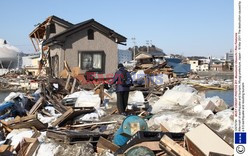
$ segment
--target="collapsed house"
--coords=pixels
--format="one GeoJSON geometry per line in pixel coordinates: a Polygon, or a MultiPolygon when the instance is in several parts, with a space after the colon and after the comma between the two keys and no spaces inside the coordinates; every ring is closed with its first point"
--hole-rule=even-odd
{"type": "Polygon", "coordinates": [[[45,53],[46,50],[48,60],[54,76],[59,77],[59,73],[64,69],[65,65],[65,60],[70,68],[75,67],[80,67],[80,74],[88,72],[94,72],[104,74],[109,74],[113,75],[116,69],[118,62],[118,50],[117,48],[118,44],[126,44],[126,38],[113,30],[99,23],[93,19],[88,20],[77,24],[73,24],[66,21],[56,16],[52,16],[48,18],[41,24],[30,34],[30,38],[36,40],[39,46],[36,47],[37,50],[41,50],[45,53]]]}

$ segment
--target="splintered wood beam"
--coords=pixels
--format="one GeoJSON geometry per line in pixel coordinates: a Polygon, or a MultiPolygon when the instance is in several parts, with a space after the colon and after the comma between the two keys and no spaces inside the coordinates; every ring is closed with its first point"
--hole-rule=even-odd
{"type": "Polygon", "coordinates": [[[76,78],[74,78],[73,85],[72,86],[70,94],[71,93],[72,94],[74,92],[76,83],[76,78]]]}
{"type": "Polygon", "coordinates": [[[71,75],[69,74],[66,82],[65,89],[66,90],[68,90],[69,83],[71,78],[71,75]]]}
{"type": "Polygon", "coordinates": [[[73,108],[68,109],[64,114],[63,114],[54,122],[52,123],[52,127],[56,127],[58,125],[62,122],[69,116],[74,112],[73,108]]]}
{"type": "Polygon", "coordinates": [[[33,114],[42,106],[44,101],[44,97],[41,96],[35,104],[34,104],[29,112],[29,114],[33,114]]]}
{"type": "Polygon", "coordinates": [[[34,33],[35,39],[37,43],[38,47],[38,52],[40,50],[39,45],[38,37],[37,37],[36,33],[34,33]]]}
{"type": "Polygon", "coordinates": [[[116,152],[120,147],[114,144],[108,140],[104,138],[101,136],[98,141],[97,146],[97,152],[100,153],[104,150],[106,149],[110,149],[112,152],[116,152]]]}
{"type": "Polygon", "coordinates": [[[187,151],[187,150],[182,147],[176,142],[174,141],[166,135],[164,135],[160,141],[161,144],[164,145],[165,150],[173,153],[178,156],[193,156],[192,154],[187,151]]]}
{"type": "Polygon", "coordinates": [[[38,51],[34,43],[32,38],[30,36],[30,39],[36,52],[38,51]]]}

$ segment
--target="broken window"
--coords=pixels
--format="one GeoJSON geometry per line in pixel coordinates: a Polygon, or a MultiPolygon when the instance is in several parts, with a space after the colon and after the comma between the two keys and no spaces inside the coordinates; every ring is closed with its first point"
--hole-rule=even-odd
{"type": "Polygon", "coordinates": [[[91,29],[89,29],[88,32],[88,40],[94,40],[94,31],[91,29]]]}
{"type": "Polygon", "coordinates": [[[96,72],[104,72],[105,66],[104,68],[105,64],[105,56],[104,52],[82,52],[79,54],[81,55],[80,58],[81,58],[80,61],[80,66],[82,70],[84,70],[96,72]]]}
{"type": "Polygon", "coordinates": [[[50,33],[56,33],[56,31],[55,24],[53,23],[51,23],[49,27],[50,33]]]}

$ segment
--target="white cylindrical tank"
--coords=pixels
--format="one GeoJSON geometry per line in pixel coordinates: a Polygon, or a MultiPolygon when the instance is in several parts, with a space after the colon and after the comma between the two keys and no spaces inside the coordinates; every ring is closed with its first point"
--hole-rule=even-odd
{"type": "Polygon", "coordinates": [[[16,68],[17,64],[18,56],[19,52],[18,48],[15,47],[11,45],[9,45],[7,41],[3,39],[0,39],[0,68],[16,68]]]}

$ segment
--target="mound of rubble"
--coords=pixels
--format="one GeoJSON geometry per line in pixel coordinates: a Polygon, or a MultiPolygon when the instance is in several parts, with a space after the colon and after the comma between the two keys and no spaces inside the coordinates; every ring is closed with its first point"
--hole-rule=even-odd
{"type": "MultiPolygon", "coordinates": [[[[185,85],[178,85],[170,89],[163,84],[158,85],[154,88],[147,88],[139,86],[135,86],[131,89],[127,111],[128,116],[118,115],[115,104],[116,98],[112,88],[108,90],[102,85],[97,85],[91,89],[84,89],[80,87],[75,89],[64,81],[58,80],[42,81],[38,90],[32,93],[28,94],[17,92],[12,92],[4,101],[0,106],[1,137],[0,148],[0,155],[24,155],[43,156],[56,155],[60,156],[103,155],[111,155],[135,153],[145,152],[157,154],[168,152],[178,152],[194,155],[188,147],[182,145],[186,142],[196,138],[191,133],[196,130],[200,132],[200,137],[203,137],[202,130],[206,130],[216,139],[223,137],[222,144],[228,144],[226,154],[231,153],[231,148],[230,144],[233,144],[233,111],[223,100],[218,97],[207,98],[203,95],[193,88],[185,85]],[[123,142],[118,146],[115,142],[123,142]],[[172,143],[177,144],[171,147],[172,143]],[[125,122],[129,126],[124,126],[125,122]],[[202,127],[203,123],[207,126],[202,127]]],[[[202,147],[199,146],[197,141],[196,148],[202,151],[202,147]]],[[[210,152],[217,152],[223,153],[223,151],[217,151],[212,149],[210,152]]],[[[139,81],[138,78],[133,81],[139,81]]]]}

